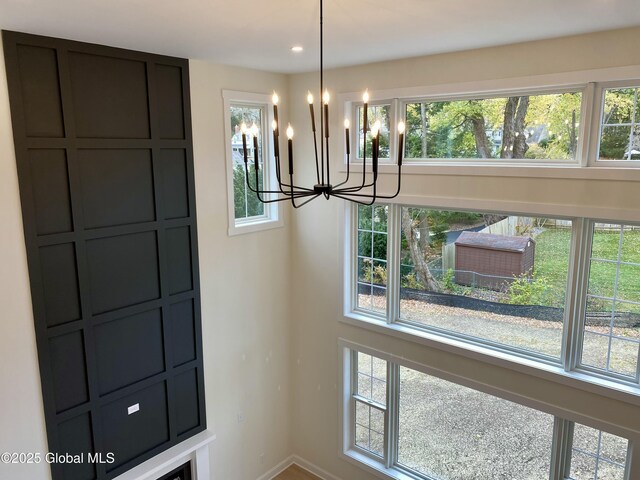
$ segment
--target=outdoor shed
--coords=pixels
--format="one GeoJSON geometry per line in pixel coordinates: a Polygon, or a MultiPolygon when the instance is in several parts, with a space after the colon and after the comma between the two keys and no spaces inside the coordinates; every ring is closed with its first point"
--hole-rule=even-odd
{"type": "Polygon", "coordinates": [[[510,283],[514,277],[524,274],[533,274],[534,269],[535,241],[527,236],[511,236],[465,231],[459,237],[455,243],[456,247],[455,259],[456,271],[455,279],[457,284],[473,286],[498,290],[503,288],[506,283],[510,283]]]}

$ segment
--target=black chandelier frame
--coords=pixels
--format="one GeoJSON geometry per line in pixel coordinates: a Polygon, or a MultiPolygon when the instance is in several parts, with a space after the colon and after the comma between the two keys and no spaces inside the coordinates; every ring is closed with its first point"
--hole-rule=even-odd
{"type": "Polygon", "coordinates": [[[398,128],[397,188],[393,195],[379,195],[377,187],[379,165],[380,137],[380,126],[378,121],[370,130],[368,122],[368,92],[363,97],[363,117],[362,130],[356,125],[358,133],[356,137],[358,142],[363,138],[362,180],[354,185],[347,185],[350,179],[350,166],[351,162],[350,139],[348,120],[345,121],[346,173],[344,180],[334,186],[331,182],[329,147],[329,94],[324,87],[324,47],[323,24],[323,0],[320,0],[320,97],[323,102],[320,111],[320,152],[318,152],[318,143],[313,98],[310,92],[308,96],[314,147],[317,184],[310,188],[294,184],[293,138],[293,130],[290,124],[287,129],[288,165],[289,182],[283,181],[279,143],[280,126],[278,116],[278,95],[273,93],[273,135],[276,179],[278,183],[278,190],[265,190],[259,188],[259,159],[257,134],[253,133],[254,173],[254,186],[250,180],[246,128],[242,130],[243,156],[247,189],[256,194],[260,202],[267,204],[286,201],[290,201],[294,208],[299,208],[321,196],[327,199],[335,197],[362,205],[371,205],[381,199],[393,199],[399,194],[401,187],[401,178],[404,142],[404,124],[400,121],[398,128]],[[371,130],[371,178],[367,182],[367,134],[371,130]],[[276,194],[278,198],[264,198],[276,194]]]}

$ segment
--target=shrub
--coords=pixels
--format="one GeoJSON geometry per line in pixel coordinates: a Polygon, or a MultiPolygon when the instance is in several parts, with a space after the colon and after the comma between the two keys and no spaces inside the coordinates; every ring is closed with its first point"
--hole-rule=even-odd
{"type": "Polygon", "coordinates": [[[514,277],[514,279],[508,287],[507,292],[507,303],[515,305],[538,305],[551,306],[550,289],[551,285],[547,278],[541,275],[529,275],[529,273],[525,273],[514,277]]]}

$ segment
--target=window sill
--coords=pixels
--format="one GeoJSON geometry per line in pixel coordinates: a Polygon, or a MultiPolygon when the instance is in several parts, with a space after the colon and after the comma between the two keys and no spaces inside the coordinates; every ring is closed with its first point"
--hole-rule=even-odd
{"type": "Polygon", "coordinates": [[[415,480],[416,477],[413,477],[393,468],[386,468],[384,464],[354,449],[348,449],[341,455],[344,459],[378,478],[386,480],[415,480]]]}
{"type": "Polygon", "coordinates": [[[283,227],[285,222],[281,218],[276,220],[265,218],[245,223],[235,224],[229,227],[228,234],[229,236],[233,236],[273,229],[283,227]]]}
{"type": "Polygon", "coordinates": [[[339,320],[344,323],[426,346],[485,363],[505,368],[553,382],[621,401],[636,406],[640,406],[640,387],[628,385],[577,371],[567,372],[560,366],[545,363],[506,352],[465,342],[461,340],[441,336],[427,331],[423,331],[400,324],[388,324],[382,320],[377,320],[358,313],[347,313],[339,320]]]}
{"type": "MultiPolygon", "coordinates": [[[[437,175],[458,176],[462,175],[473,176],[506,177],[541,178],[628,181],[640,181],[640,170],[639,165],[625,166],[583,166],[567,163],[555,165],[547,164],[541,165],[523,164],[519,165],[509,164],[501,164],[457,163],[435,163],[430,162],[412,163],[404,161],[403,166],[403,175],[437,175]]],[[[397,174],[397,166],[392,164],[380,164],[379,169],[380,174],[397,174]]],[[[362,164],[351,164],[350,169],[352,173],[362,173],[362,164]]],[[[339,172],[346,172],[346,165],[340,164],[339,172]]]]}

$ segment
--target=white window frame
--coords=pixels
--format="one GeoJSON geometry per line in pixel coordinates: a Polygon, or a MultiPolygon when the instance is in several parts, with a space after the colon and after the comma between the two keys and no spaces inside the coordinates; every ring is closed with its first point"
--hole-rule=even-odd
{"type": "Polygon", "coordinates": [[[339,391],[339,441],[341,457],[381,479],[404,480],[431,480],[428,476],[401,466],[396,463],[398,447],[397,442],[397,434],[399,410],[400,366],[404,367],[530,408],[555,416],[550,460],[550,480],[565,480],[567,474],[572,451],[571,439],[574,422],[628,439],[627,459],[624,480],[634,479],[640,469],[640,445],[635,441],[636,437],[635,433],[617,425],[581,416],[569,408],[561,408],[485,384],[470,378],[449,373],[441,370],[356,343],[343,338],[338,338],[338,352],[342,375],[339,391]],[[355,445],[355,403],[354,399],[356,358],[358,351],[387,361],[387,410],[385,414],[385,455],[382,459],[363,450],[355,445]]]}
{"type": "Polygon", "coordinates": [[[602,123],[604,112],[604,97],[606,89],[612,89],[632,87],[640,88],[640,78],[633,80],[602,82],[596,85],[594,91],[595,101],[591,119],[589,147],[592,154],[589,158],[589,165],[597,167],[628,168],[636,168],[640,167],[640,160],[599,160],[599,155],[602,127],[602,123]]]}
{"type": "MultiPolygon", "coordinates": [[[[233,182],[234,170],[232,148],[229,140],[232,136],[230,108],[235,105],[262,108],[264,113],[260,127],[262,134],[262,144],[264,176],[264,189],[271,190],[277,188],[277,181],[275,173],[275,166],[274,147],[270,125],[274,119],[271,100],[271,96],[264,94],[249,93],[229,90],[223,90],[224,126],[224,134],[227,183],[228,225],[228,232],[230,236],[261,231],[284,226],[283,218],[282,201],[264,205],[264,215],[240,219],[235,219],[234,196],[234,186],[233,182]]],[[[265,195],[265,199],[274,199],[275,195],[265,195]]]]}
{"type": "Polygon", "coordinates": [[[578,117],[579,127],[575,159],[506,159],[450,158],[405,158],[402,164],[411,165],[445,165],[486,166],[515,165],[545,167],[580,166],[586,146],[583,141],[585,137],[584,130],[587,123],[587,111],[589,102],[585,100],[590,94],[593,85],[585,84],[579,84],[572,86],[555,87],[520,90],[510,90],[490,91],[479,93],[467,93],[455,95],[439,95],[425,96],[403,99],[395,99],[397,106],[397,118],[401,119],[406,122],[406,105],[415,103],[447,102],[495,98],[505,98],[513,96],[530,96],[569,93],[581,93],[581,107],[578,117]]]}
{"type": "MultiPolygon", "coordinates": [[[[387,164],[393,166],[397,153],[397,137],[395,134],[394,127],[397,123],[398,118],[397,103],[397,99],[382,99],[378,100],[373,100],[368,103],[368,108],[389,105],[389,157],[379,157],[379,165],[387,164]]],[[[359,122],[358,109],[364,106],[363,101],[350,103],[350,112],[345,118],[349,119],[353,127],[350,132],[350,137],[351,145],[356,146],[352,150],[352,156],[351,160],[356,164],[363,164],[363,158],[359,156],[359,140],[362,135],[362,131],[358,131],[359,122]]],[[[370,170],[372,158],[370,150],[367,154],[368,167],[370,170]]]]}
{"type": "MultiPolygon", "coordinates": [[[[553,214],[554,218],[566,218],[572,220],[572,231],[561,355],[559,360],[524,350],[453,332],[443,331],[429,326],[417,325],[400,320],[400,284],[399,265],[400,261],[401,209],[405,204],[387,204],[389,208],[387,223],[387,315],[377,314],[357,307],[357,206],[346,202],[344,219],[343,284],[343,322],[485,362],[596,393],[640,406],[640,385],[636,379],[581,365],[582,345],[584,334],[584,319],[591,250],[591,238],[594,222],[635,224],[624,220],[581,218],[553,214]]],[[[545,217],[550,215],[544,213],[511,211],[502,207],[483,211],[508,214],[545,217]]],[[[452,206],[423,204],[419,207],[445,210],[450,209],[483,212],[478,208],[470,208],[459,205],[452,206]]]]}

